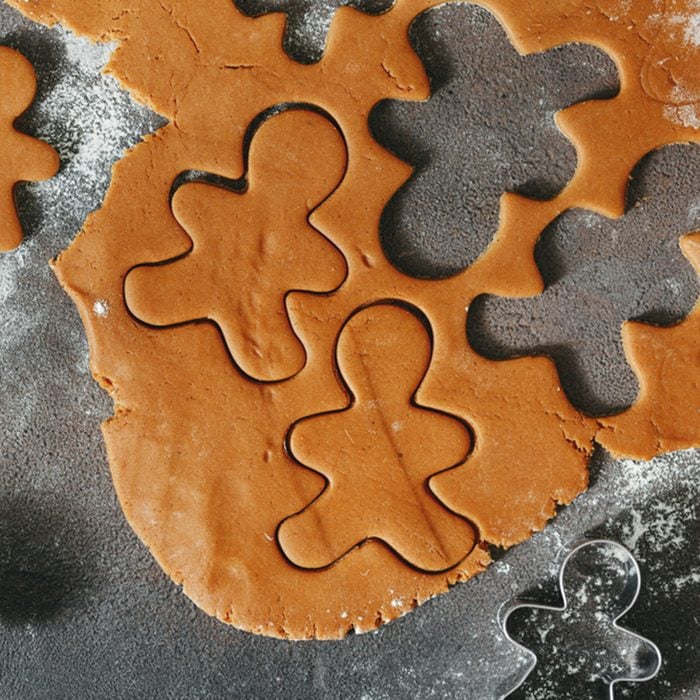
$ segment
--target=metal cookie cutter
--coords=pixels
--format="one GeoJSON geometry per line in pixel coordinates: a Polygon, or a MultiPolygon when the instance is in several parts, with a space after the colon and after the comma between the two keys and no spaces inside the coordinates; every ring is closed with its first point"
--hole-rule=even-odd
{"type": "MultiPolygon", "coordinates": [[[[515,600],[505,604],[499,612],[499,621],[506,638],[530,657],[528,666],[516,684],[511,686],[501,699],[509,697],[522,686],[538,664],[537,655],[508,632],[508,621],[512,614],[525,608],[536,611],[541,619],[536,627],[540,642],[544,643],[555,628],[562,629],[569,625],[568,637],[562,644],[576,647],[575,663],[561,669],[557,676],[560,680],[568,674],[570,678],[584,670],[588,672],[587,681],[596,683],[602,688],[607,684],[609,700],[614,700],[614,688],[617,683],[647,681],[655,677],[661,667],[662,659],[660,650],[653,642],[619,625],[618,621],[635,605],[641,588],[641,572],[635,557],[625,548],[616,542],[601,539],[584,541],[560,553],[563,558],[558,577],[559,588],[563,603],[560,607],[515,600]]],[[[550,642],[553,654],[558,647],[550,642]]]]}

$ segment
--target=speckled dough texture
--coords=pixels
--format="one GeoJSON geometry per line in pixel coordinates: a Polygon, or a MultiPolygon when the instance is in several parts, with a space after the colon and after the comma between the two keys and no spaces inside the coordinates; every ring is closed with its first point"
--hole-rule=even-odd
{"type": "MultiPolygon", "coordinates": [[[[654,44],[654,28],[630,18],[574,1],[555,11],[546,2],[485,2],[503,23],[518,51],[539,51],[572,40],[591,42],[612,53],[621,71],[621,89],[613,99],[580,103],[557,114],[557,124],[578,149],[578,167],[571,182],[553,200],[537,201],[509,193],[501,198],[499,227],[493,242],[471,267],[442,282],[410,278],[389,264],[380,245],[379,224],[383,209],[412,170],[374,142],[368,127],[369,112],[382,99],[420,100],[429,98],[428,79],[407,35],[412,20],[436,2],[399,0],[392,10],[374,17],[343,7],[336,13],[323,60],[308,66],[295,63],[282,52],[282,16],[245,17],[225,0],[210,3],[205,14],[197,1],[124,3],[20,0],[9,3],[46,24],[60,20],[92,39],[118,42],[109,69],[132,93],[170,121],[117,164],[103,208],[89,218],[81,234],[55,265],[59,278],[78,306],[88,333],[93,373],[115,399],[117,415],[104,426],[113,478],[126,517],[163,567],[205,611],[245,629],[280,637],[340,637],[352,628],[365,631],[398,616],[457,581],[474,575],[488,563],[487,544],[514,545],[545,525],[559,503],[569,503],[587,485],[587,466],[595,439],[619,455],[646,457],[698,443],[700,413],[687,403],[699,400],[697,351],[698,309],[670,330],[635,322],[624,327],[625,349],[642,387],[637,402],[622,414],[594,420],[575,409],[563,393],[554,363],[543,357],[496,362],[477,355],[466,342],[465,310],[478,294],[524,296],[539,293],[543,285],[532,254],[541,231],[564,210],[581,206],[612,217],[622,214],[627,176],[645,153],[672,141],[699,140],[692,116],[695,105],[649,85],[664,47],[671,47],[677,84],[692,90],[693,54],[665,31],[654,44]],[[124,280],[132,269],[185,256],[193,244],[171,207],[172,185],[187,171],[203,171],[233,181],[245,175],[245,137],[256,117],[277,103],[315,104],[334,119],[347,144],[347,171],[339,188],[313,212],[309,222],[343,253],[348,273],[338,291],[327,295],[290,290],[285,299],[290,323],[305,352],[304,369],[283,383],[251,382],[236,370],[218,324],[198,321],[167,328],[150,327],[131,314],[124,297],[124,280]],[[430,364],[415,396],[416,402],[458,419],[471,430],[474,447],[463,464],[433,475],[429,488],[442,507],[473,524],[479,543],[452,569],[435,575],[407,565],[374,536],[325,569],[311,572],[288,561],[277,543],[279,523],[308,507],[327,485],[318,473],[300,467],[286,448],[289,429],[303,419],[347,406],[348,392],[336,367],[336,344],[346,321],[360,308],[386,299],[419,309],[433,343],[430,364]]],[[[683,252],[697,265],[697,236],[687,234],[683,252]]],[[[371,468],[357,473],[359,483],[372,477],[371,468]]]]}

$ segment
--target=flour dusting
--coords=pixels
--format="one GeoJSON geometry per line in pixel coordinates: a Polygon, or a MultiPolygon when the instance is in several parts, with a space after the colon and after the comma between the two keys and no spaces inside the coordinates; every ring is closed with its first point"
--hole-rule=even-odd
{"type": "Polygon", "coordinates": [[[696,104],[668,105],[664,106],[664,116],[671,121],[683,127],[700,130],[700,103],[696,104]]]}
{"type": "MultiPolygon", "coordinates": [[[[496,697],[525,661],[503,638],[497,619],[499,606],[517,592],[544,590],[558,570],[556,558],[561,546],[587,534],[605,535],[631,546],[642,563],[645,609],[626,624],[669,635],[662,643],[667,668],[681,670],[659,678],[656,698],[695,697],[687,669],[699,653],[692,634],[700,586],[697,526],[697,485],[700,481],[700,451],[688,451],[660,457],[651,462],[617,462],[600,452],[595,462],[591,488],[534,538],[506,553],[488,571],[373,635],[351,638],[335,646],[275,644],[209,627],[206,618],[149,575],[147,594],[137,573],[149,566],[115,505],[97,422],[111,414],[111,403],[93,384],[86,367],[87,346],[77,314],[48,268],[47,261],[70,243],[89,212],[99,207],[110,180],[111,165],[144,134],[159,127],[164,121],[136,104],[109,78],[97,74],[109,57],[110,46],[93,46],[65,31],[20,23],[7,5],[0,3],[0,39],[17,47],[39,67],[39,100],[20,124],[30,134],[44,138],[61,152],[62,169],[55,181],[17,188],[27,238],[19,250],[0,256],[0,352],[4,364],[0,407],[3,417],[0,482],[4,493],[29,493],[50,501],[56,510],[82,504],[74,526],[95,538],[80,553],[80,561],[97,561],[103,587],[90,589],[59,623],[36,629],[1,630],[2,653],[12,660],[12,672],[0,677],[1,695],[11,697],[11,681],[34,677],[38,652],[54,681],[138,683],[133,658],[149,663],[151,650],[174,647],[183,651],[176,659],[161,653],[157,660],[167,670],[158,679],[159,692],[181,697],[190,672],[189,645],[200,644],[196,669],[209,664],[200,681],[245,682],[248,695],[263,688],[261,678],[271,677],[279,686],[277,694],[300,688],[314,693],[307,672],[312,658],[334,664],[329,685],[341,698],[351,685],[355,696],[375,700],[386,697],[496,697]],[[110,648],[105,660],[81,653],[76,639],[88,640],[95,649],[110,648]],[[243,651],[251,672],[247,677],[229,660],[243,651]],[[259,673],[258,669],[275,668],[276,674],[259,673]],[[178,626],[164,625],[162,620],[178,620],[178,626]],[[653,627],[660,616],[671,622],[653,627]]],[[[97,299],[95,314],[110,312],[107,300],[97,299]]],[[[553,675],[562,672],[550,658],[553,675]]]]}
{"type": "MultiPolygon", "coordinates": [[[[75,440],[75,426],[85,426],[108,415],[108,402],[90,380],[87,343],[75,309],[58,284],[47,263],[71,242],[89,213],[100,206],[110,181],[112,165],[147,133],[163,126],[164,120],[133,101],[114,79],[100,74],[114,45],[95,45],[58,26],[50,29],[36,24],[28,24],[17,12],[0,2],[0,43],[17,49],[34,64],[37,77],[37,96],[27,112],[16,122],[18,130],[46,141],[58,151],[62,164],[57,176],[46,182],[19,184],[15,189],[17,208],[26,239],[18,248],[0,255],[0,356],[2,360],[2,386],[0,406],[3,421],[0,475],[5,464],[20,463],[28,459],[41,460],[41,448],[46,443],[35,431],[59,431],[58,425],[71,426],[71,438],[75,440]],[[58,419],[56,413],[60,405],[64,414],[58,419]]],[[[30,472],[33,490],[52,478],[50,472],[30,472]]],[[[110,307],[105,303],[95,310],[106,314],[110,307]]],[[[61,439],[61,444],[70,444],[70,439],[61,439]]],[[[52,464],[54,456],[43,457],[52,464]]]]}
{"type": "Polygon", "coordinates": [[[48,182],[29,186],[52,200],[62,217],[68,217],[74,221],[76,229],[81,225],[85,215],[85,202],[89,200],[99,204],[111,180],[111,165],[124,155],[125,151],[139,141],[142,135],[151,132],[165,124],[164,120],[144,107],[136,104],[112,77],[100,74],[114,48],[114,44],[93,44],[72,34],[59,26],[51,30],[56,33],[55,41],[59,42],[64,52],[58,69],[44,81],[46,85],[31,113],[30,124],[35,135],[51,144],[59,153],[62,165],[59,176],[48,182]],[[96,193],[100,198],[95,202],[96,193]]]}
{"type": "Polygon", "coordinates": [[[695,3],[699,11],[687,17],[684,33],[685,39],[688,44],[696,47],[700,46],[700,3],[695,3]]]}

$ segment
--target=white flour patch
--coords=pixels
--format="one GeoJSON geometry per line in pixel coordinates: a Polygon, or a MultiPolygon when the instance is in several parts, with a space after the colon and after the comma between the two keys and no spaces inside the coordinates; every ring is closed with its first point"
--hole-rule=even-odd
{"type": "MultiPolygon", "coordinates": [[[[0,412],[4,417],[0,455],[5,464],[20,464],[28,458],[54,465],[57,451],[37,436],[40,429],[59,434],[63,426],[71,426],[70,433],[58,439],[61,449],[77,439],[88,440],[88,434],[78,437],[73,426],[94,425],[109,414],[109,402],[92,382],[88,366],[87,344],[76,310],[59,285],[47,263],[71,242],[89,213],[100,206],[110,181],[112,165],[147,133],[162,126],[165,120],[135,103],[113,78],[101,75],[100,70],[108,62],[113,45],[95,45],[60,27],[48,28],[26,22],[15,10],[0,2],[0,42],[19,50],[34,64],[37,76],[37,96],[28,110],[17,122],[17,129],[52,145],[58,152],[62,163],[58,176],[46,182],[21,184],[16,188],[16,199],[25,238],[17,249],[0,255],[0,355],[2,359],[2,390],[0,394],[0,412]],[[42,455],[42,449],[54,451],[42,455]]],[[[33,484],[40,478],[30,470],[26,471],[33,484]]],[[[86,449],[80,445],[70,455],[85,453],[86,449]]],[[[108,311],[107,305],[97,311],[108,311]]]]}
{"type": "Polygon", "coordinates": [[[113,42],[98,44],[93,44],[86,40],[81,38],[59,26],[55,30],[62,34],[63,45],[65,52],[65,60],[79,67],[83,72],[91,74],[99,74],[108,61],[113,51],[117,48],[117,44],[113,42]]]}
{"type": "Polygon", "coordinates": [[[93,311],[94,315],[100,318],[106,318],[109,314],[110,306],[108,302],[104,300],[100,299],[95,301],[93,305],[93,311]]]}
{"type": "Polygon", "coordinates": [[[700,130],[700,106],[693,104],[685,104],[681,105],[666,105],[664,108],[664,116],[670,121],[686,128],[691,128],[700,130]]]}
{"type": "Polygon", "coordinates": [[[698,12],[688,17],[686,22],[686,26],[684,32],[685,39],[688,44],[694,46],[700,46],[700,10],[698,12]]]}
{"type": "MultiPolygon", "coordinates": [[[[673,104],[666,105],[664,109],[664,115],[666,119],[685,128],[700,130],[700,95],[697,90],[691,89],[681,83],[672,87],[672,98],[673,104]]],[[[664,17],[664,22],[668,25],[674,26],[674,34],[679,31],[682,33],[682,39],[688,47],[700,47],[700,0],[696,0],[693,4],[694,9],[687,13],[671,15],[664,17]]]]}

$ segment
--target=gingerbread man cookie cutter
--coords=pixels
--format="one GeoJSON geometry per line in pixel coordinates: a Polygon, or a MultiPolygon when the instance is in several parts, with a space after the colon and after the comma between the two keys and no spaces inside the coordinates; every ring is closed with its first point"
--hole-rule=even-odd
{"type": "MultiPolygon", "coordinates": [[[[557,578],[558,589],[562,600],[562,605],[547,605],[516,598],[502,605],[498,614],[499,624],[507,640],[527,654],[530,662],[515,684],[508,687],[498,700],[509,698],[522,688],[540,662],[536,654],[512,635],[508,628],[509,619],[518,610],[528,609],[550,615],[560,615],[564,621],[571,616],[572,600],[577,599],[585,605],[590,602],[579,590],[572,595],[567,584],[568,572],[578,566],[589,583],[601,587],[611,584],[600,567],[602,556],[613,562],[621,587],[616,597],[617,606],[613,603],[610,617],[605,617],[600,595],[591,598],[595,608],[595,619],[610,626],[612,632],[637,644],[637,650],[627,670],[611,674],[600,673],[600,679],[607,687],[608,700],[615,699],[615,686],[619,683],[636,683],[652,680],[658,673],[662,664],[662,655],[658,646],[649,639],[622,626],[618,623],[636,604],[641,588],[641,569],[633,554],[619,543],[604,539],[593,539],[577,542],[560,550],[561,562],[557,578]],[[643,648],[647,653],[638,653],[643,648]]],[[[539,638],[544,643],[549,631],[544,625],[538,625],[539,638]]]]}

